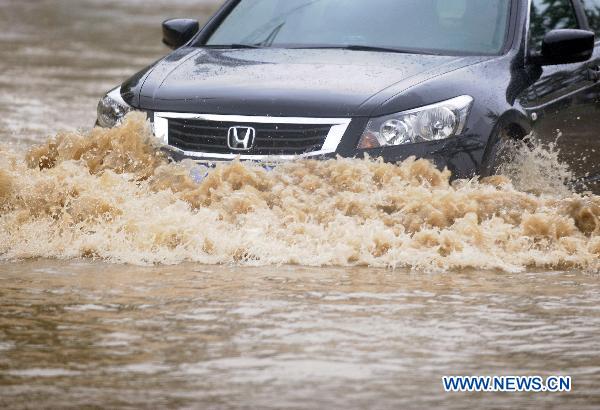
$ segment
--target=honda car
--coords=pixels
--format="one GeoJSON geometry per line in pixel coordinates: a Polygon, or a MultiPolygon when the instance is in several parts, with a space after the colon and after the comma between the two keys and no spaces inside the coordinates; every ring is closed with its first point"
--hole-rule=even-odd
{"type": "Polygon", "coordinates": [[[520,140],[532,132],[549,141],[557,141],[563,159],[568,161],[580,180],[592,184],[600,179],[600,82],[600,48],[594,38],[600,30],[600,0],[228,0],[203,27],[193,18],[167,20],[163,24],[163,43],[175,50],[110,91],[99,103],[97,125],[108,128],[118,124],[129,111],[146,112],[156,135],[174,160],[189,158],[208,164],[236,159],[273,163],[303,158],[370,157],[396,163],[409,157],[426,158],[460,178],[493,173],[500,164],[500,146],[511,140],[520,140]]]}

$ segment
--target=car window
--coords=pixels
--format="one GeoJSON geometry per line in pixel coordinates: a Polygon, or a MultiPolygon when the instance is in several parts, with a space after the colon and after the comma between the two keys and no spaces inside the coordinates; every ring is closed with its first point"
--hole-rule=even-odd
{"type": "Polygon", "coordinates": [[[540,49],[545,34],[552,30],[558,29],[579,28],[575,10],[571,0],[532,0],[530,24],[530,40],[531,44],[534,49],[540,49]]]}
{"type": "Polygon", "coordinates": [[[209,45],[250,44],[265,46],[335,46],[354,45],[442,52],[478,54],[498,54],[505,44],[511,0],[241,0],[205,43],[209,45]]]}
{"type": "Polygon", "coordinates": [[[597,34],[600,34],[600,0],[582,0],[589,25],[592,30],[597,34]]]}

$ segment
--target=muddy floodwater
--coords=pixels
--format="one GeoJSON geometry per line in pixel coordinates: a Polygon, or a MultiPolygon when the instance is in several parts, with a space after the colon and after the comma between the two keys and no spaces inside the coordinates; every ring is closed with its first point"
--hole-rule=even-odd
{"type": "Polygon", "coordinates": [[[5,406],[28,407],[34,400],[57,407],[97,407],[286,408],[597,408],[600,402],[598,357],[600,317],[598,278],[586,274],[536,272],[513,274],[468,271],[444,275],[427,275],[369,269],[251,268],[230,268],[187,265],[165,268],[124,267],[82,262],[63,263],[40,261],[3,266],[0,316],[1,400],[5,406]],[[442,394],[441,377],[446,374],[557,374],[573,375],[574,392],[557,394],[442,394]]]}
{"type": "Polygon", "coordinates": [[[90,131],[98,99],[112,87],[167,52],[160,42],[160,22],[169,17],[194,17],[205,21],[219,1],[0,0],[0,313],[0,408],[102,408],[297,409],[549,408],[596,409],[600,404],[600,196],[569,191],[562,178],[568,173],[551,148],[536,146],[518,147],[508,175],[484,180],[457,181],[423,160],[394,165],[362,160],[305,161],[268,169],[234,162],[209,171],[189,163],[172,165],[160,154],[142,116],[132,115],[118,129],[90,131]],[[571,393],[444,393],[441,379],[444,375],[572,376],[571,393]]]}

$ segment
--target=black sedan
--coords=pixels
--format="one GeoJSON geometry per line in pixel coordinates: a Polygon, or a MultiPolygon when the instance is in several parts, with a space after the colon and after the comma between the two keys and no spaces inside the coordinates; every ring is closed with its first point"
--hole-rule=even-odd
{"type": "Polygon", "coordinates": [[[175,159],[190,158],[205,162],[236,159],[274,162],[299,158],[360,157],[367,155],[397,162],[411,156],[431,159],[440,167],[448,167],[456,177],[491,174],[499,164],[499,148],[506,140],[523,138],[532,131],[549,140],[557,139],[563,158],[569,161],[579,177],[593,183],[600,178],[600,82],[600,48],[595,42],[595,32],[600,32],[600,0],[228,0],[202,30],[196,20],[179,19],[163,22],[164,42],[175,51],[137,74],[109,93],[99,103],[98,125],[110,128],[132,109],[147,112],[156,133],[175,159]]]}

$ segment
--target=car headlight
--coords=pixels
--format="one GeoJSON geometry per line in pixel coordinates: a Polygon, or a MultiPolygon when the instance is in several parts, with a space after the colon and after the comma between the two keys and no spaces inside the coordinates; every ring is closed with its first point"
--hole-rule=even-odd
{"type": "Polygon", "coordinates": [[[111,91],[104,97],[99,102],[97,110],[97,119],[99,127],[107,128],[111,128],[118,124],[125,116],[128,113],[134,109],[130,106],[122,99],[119,86],[111,91]]]}
{"type": "Polygon", "coordinates": [[[412,110],[386,116],[371,119],[368,124],[360,140],[358,149],[368,149],[422,142],[442,140],[453,136],[460,135],[464,129],[468,115],[473,103],[473,98],[469,96],[460,96],[449,100],[412,110]]]}

